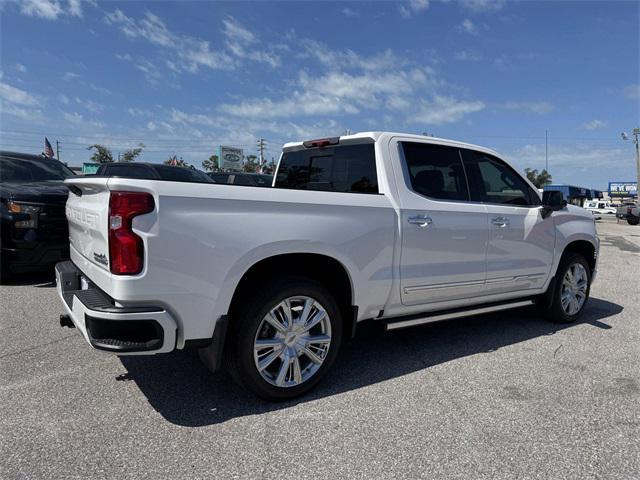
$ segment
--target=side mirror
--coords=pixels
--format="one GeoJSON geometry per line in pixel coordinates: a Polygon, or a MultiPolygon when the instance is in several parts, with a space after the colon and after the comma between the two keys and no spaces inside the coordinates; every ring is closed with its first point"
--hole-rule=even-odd
{"type": "Polygon", "coordinates": [[[562,209],[566,206],[567,202],[563,197],[562,192],[558,191],[543,191],[543,197],[542,204],[543,204],[541,212],[543,218],[547,217],[554,211],[558,211],[562,209]]]}

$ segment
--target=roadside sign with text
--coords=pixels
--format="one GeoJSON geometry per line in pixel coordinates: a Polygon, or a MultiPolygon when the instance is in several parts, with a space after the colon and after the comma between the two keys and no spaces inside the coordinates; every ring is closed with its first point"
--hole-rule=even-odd
{"type": "Polygon", "coordinates": [[[95,174],[99,168],[101,164],[99,163],[84,162],[82,168],[82,172],[84,175],[95,174]]]}
{"type": "Polygon", "coordinates": [[[610,197],[616,197],[620,198],[625,197],[633,197],[637,196],[637,182],[609,182],[609,186],[608,191],[610,197]]]}
{"type": "Polygon", "coordinates": [[[219,163],[218,167],[223,170],[232,171],[242,171],[243,167],[243,150],[238,148],[223,146],[219,147],[218,163],[219,163]]]}

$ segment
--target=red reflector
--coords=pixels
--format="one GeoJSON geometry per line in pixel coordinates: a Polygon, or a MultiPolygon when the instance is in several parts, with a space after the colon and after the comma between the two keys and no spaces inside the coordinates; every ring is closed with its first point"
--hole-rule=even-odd
{"type": "Polygon", "coordinates": [[[110,269],[112,273],[120,275],[133,275],[141,272],[144,264],[144,247],[142,239],[132,231],[132,219],[136,216],[149,213],[155,208],[152,194],[141,192],[110,192],[109,211],[109,239],[110,269]]]}
{"type": "Polygon", "coordinates": [[[303,142],[303,146],[306,148],[311,148],[324,147],[330,145],[335,145],[339,144],[339,137],[330,137],[332,138],[317,139],[303,142]]]}

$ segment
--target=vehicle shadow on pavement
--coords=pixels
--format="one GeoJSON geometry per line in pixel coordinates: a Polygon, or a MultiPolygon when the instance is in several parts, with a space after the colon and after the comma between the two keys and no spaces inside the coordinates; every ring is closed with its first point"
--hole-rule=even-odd
{"type": "Polygon", "coordinates": [[[52,270],[45,272],[39,272],[15,274],[9,279],[3,281],[3,285],[10,286],[33,286],[37,288],[48,288],[55,287],[55,275],[52,270]]]}
{"type": "Polygon", "coordinates": [[[303,397],[288,402],[270,403],[258,399],[237,386],[226,372],[212,374],[201,364],[195,351],[175,352],[167,355],[131,357],[119,357],[128,373],[120,376],[116,380],[135,382],[154,409],[170,422],[178,425],[196,427],[221,423],[234,418],[283,409],[320,398],[334,395],[408,374],[469,355],[491,352],[503,347],[585,324],[602,329],[613,328],[602,320],[621,312],[624,307],[602,299],[592,298],[579,322],[571,324],[555,324],[539,318],[534,309],[523,309],[429,324],[422,326],[384,333],[382,327],[371,322],[359,326],[356,338],[346,345],[329,375],[315,390],[303,397]]]}

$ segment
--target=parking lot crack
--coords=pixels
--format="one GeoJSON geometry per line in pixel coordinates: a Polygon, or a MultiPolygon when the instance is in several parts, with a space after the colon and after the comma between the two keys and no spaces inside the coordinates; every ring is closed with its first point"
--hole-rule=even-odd
{"type": "Polygon", "coordinates": [[[61,342],[77,335],[73,333],[58,339],[22,349],[15,352],[11,352],[0,356],[0,360],[1,359],[17,355],[31,351],[57,343],[61,342]]]}

